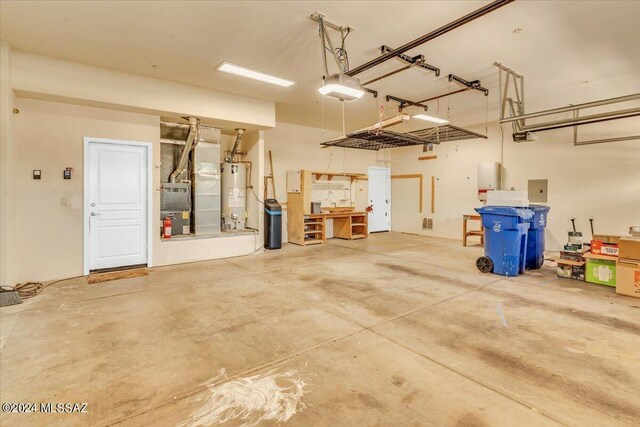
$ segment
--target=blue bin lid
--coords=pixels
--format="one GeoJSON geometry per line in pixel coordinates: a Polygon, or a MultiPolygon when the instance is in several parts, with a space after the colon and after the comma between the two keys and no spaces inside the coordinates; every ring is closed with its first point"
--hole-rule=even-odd
{"type": "Polygon", "coordinates": [[[530,205],[528,208],[534,211],[535,214],[541,213],[545,213],[549,211],[550,209],[550,207],[549,206],[537,205],[530,205]]]}
{"type": "Polygon", "coordinates": [[[529,220],[534,217],[534,212],[528,208],[507,207],[497,206],[484,206],[486,207],[476,208],[475,209],[481,216],[486,214],[513,217],[518,217],[525,220],[529,220]]]}

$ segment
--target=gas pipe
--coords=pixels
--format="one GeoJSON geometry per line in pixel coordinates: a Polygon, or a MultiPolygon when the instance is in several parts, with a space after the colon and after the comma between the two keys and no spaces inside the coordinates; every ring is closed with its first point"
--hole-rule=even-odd
{"type": "Polygon", "coordinates": [[[171,238],[172,221],[170,217],[168,216],[164,218],[163,225],[163,237],[166,238],[171,238]]]}

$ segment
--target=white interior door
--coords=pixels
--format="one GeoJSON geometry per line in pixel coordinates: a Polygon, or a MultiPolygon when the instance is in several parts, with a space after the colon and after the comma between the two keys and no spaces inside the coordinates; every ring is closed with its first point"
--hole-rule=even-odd
{"type": "Polygon", "coordinates": [[[94,142],[89,141],[89,151],[88,164],[84,164],[88,171],[88,198],[85,202],[85,213],[88,217],[89,251],[89,270],[147,264],[148,238],[148,201],[148,147],[144,145],[134,145],[94,142]]]}
{"type": "Polygon", "coordinates": [[[372,167],[368,167],[368,190],[369,204],[374,208],[370,214],[369,212],[368,225],[369,232],[390,231],[391,227],[391,172],[390,168],[372,167]]]}

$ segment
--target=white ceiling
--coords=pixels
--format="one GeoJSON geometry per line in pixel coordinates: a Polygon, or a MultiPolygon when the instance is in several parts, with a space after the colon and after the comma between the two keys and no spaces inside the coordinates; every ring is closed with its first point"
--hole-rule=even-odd
{"type": "MultiPolygon", "coordinates": [[[[322,11],[330,21],[357,28],[346,40],[352,69],[377,56],[381,45],[399,46],[488,3],[484,1],[192,1],[122,1],[116,2],[44,1],[1,1],[0,6],[0,36],[17,50],[244,95],[276,102],[277,120],[314,126],[342,128],[342,103],[317,94],[323,72],[317,24],[307,18],[314,11],[322,11]],[[291,88],[279,88],[216,72],[223,59],[299,82],[291,88]]],[[[487,100],[480,92],[467,92],[432,105],[430,111],[445,116],[449,113],[455,124],[470,125],[484,122],[488,103],[490,120],[497,118],[497,70],[491,64],[498,61],[526,75],[527,111],[640,92],[640,1],[531,1],[519,0],[409,52],[426,55],[428,62],[442,69],[440,79],[425,71],[412,69],[371,85],[382,93],[376,101],[370,94],[345,106],[346,129],[353,130],[378,120],[378,103],[385,105],[385,116],[391,115],[397,104],[384,102],[384,95],[389,94],[416,100],[457,88],[446,80],[446,75],[452,73],[468,80],[478,79],[492,92],[487,100]]],[[[358,76],[364,81],[401,66],[400,61],[393,60],[358,76]]]]}

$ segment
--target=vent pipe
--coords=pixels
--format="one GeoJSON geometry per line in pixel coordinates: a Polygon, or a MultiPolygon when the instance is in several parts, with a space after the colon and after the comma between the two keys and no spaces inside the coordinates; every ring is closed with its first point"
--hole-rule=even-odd
{"type": "Polygon", "coordinates": [[[238,150],[240,146],[241,140],[242,142],[242,137],[244,130],[245,129],[239,128],[235,130],[237,130],[238,134],[237,135],[236,140],[230,155],[230,159],[232,162],[235,161],[238,150]]]}
{"type": "Polygon", "coordinates": [[[193,117],[189,117],[188,119],[190,123],[190,130],[186,141],[185,146],[182,152],[176,168],[170,175],[169,180],[171,183],[175,183],[178,176],[182,174],[186,165],[189,153],[198,140],[199,126],[199,120],[193,117]]]}

